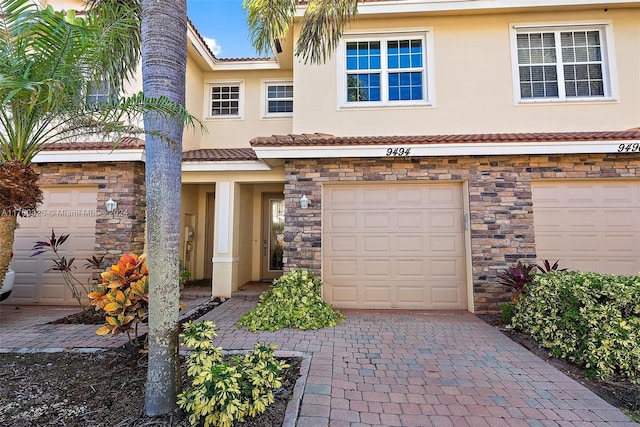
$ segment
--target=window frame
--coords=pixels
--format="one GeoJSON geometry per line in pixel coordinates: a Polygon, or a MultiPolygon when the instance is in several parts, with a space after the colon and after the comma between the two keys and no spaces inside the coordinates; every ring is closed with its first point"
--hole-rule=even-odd
{"type": "Polygon", "coordinates": [[[84,88],[84,102],[90,109],[97,110],[100,105],[108,103],[113,105],[118,102],[121,94],[120,86],[116,87],[113,91],[109,88],[109,82],[105,77],[104,79],[92,81],[88,81],[84,88]]]}
{"type": "Polygon", "coordinates": [[[600,21],[602,22],[572,22],[536,24],[510,24],[510,40],[514,105],[516,105],[578,103],[586,103],[617,102],[619,98],[615,66],[616,62],[614,53],[615,49],[613,41],[613,31],[611,22],[600,21]],[[600,48],[604,96],[566,96],[565,90],[564,65],[573,64],[569,62],[563,62],[561,52],[562,46],[558,42],[561,32],[578,32],[581,31],[598,31],[600,36],[600,48]],[[518,54],[517,35],[529,33],[553,33],[555,40],[556,62],[548,65],[555,65],[558,84],[558,97],[523,98],[521,94],[520,81],[520,65],[518,61],[518,54]]]}
{"type": "Polygon", "coordinates": [[[205,116],[204,114],[205,120],[238,120],[244,118],[245,95],[244,94],[244,80],[211,80],[205,82],[205,91],[206,95],[204,100],[205,116]],[[226,87],[238,87],[238,114],[220,115],[213,115],[212,112],[213,101],[212,96],[213,87],[226,87]]]}
{"type": "MultiPolygon", "coordinates": [[[[339,110],[344,109],[382,108],[431,107],[435,106],[434,52],[432,32],[431,28],[422,28],[418,30],[380,32],[370,33],[350,33],[345,35],[339,43],[336,62],[337,66],[337,106],[339,110]],[[351,102],[347,101],[347,86],[348,74],[356,74],[357,72],[351,73],[347,70],[346,57],[347,43],[354,42],[375,42],[380,41],[380,54],[381,58],[380,79],[381,101],[359,101],[351,102]],[[421,69],[423,74],[422,82],[423,100],[389,100],[389,73],[403,72],[404,68],[388,69],[388,42],[420,39],[422,43],[422,65],[421,69]]],[[[406,68],[407,72],[414,72],[417,68],[406,68]]],[[[362,74],[368,70],[361,70],[362,74]]]]}
{"type": "Polygon", "coordinates": [[[293,117],[293,112],[275,113],[270,113],[268,106],[270,100],[268,96],[268,90],[270,86],[291,86],[293,91],[293,96],[290,98],[278,98],[278,100],[291,100],[294,104],[293,108],[295,108],[295,88],[292,80],[284,79],[263,79],[261,82],[261,116],[263,119],[270,118],[289,118],[293,117]]]}

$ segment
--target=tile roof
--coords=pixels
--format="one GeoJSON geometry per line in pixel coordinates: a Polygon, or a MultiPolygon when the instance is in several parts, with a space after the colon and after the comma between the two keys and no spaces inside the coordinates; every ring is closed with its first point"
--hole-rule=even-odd
{"type": "Polygon", "coordinates": [[[187,20],[189,24],[193,30],[196,36],[207,50],[211,57],[220,62],[238,62],[261,61],[268,61],[273,60],[273,58],[265,57],[251,57],[229,58],[220,58],[215,55],[202,35],[190,19],[187,20]]]}
{"type": "Polygon", "coordinates": [[[204,149],[192,150],[183,152],[182,159],[184,161],[253,161],[258,159],[254,151],[250,148],[237,148],[235,149],[204,149]]]}
{"type": "Polygon", "coordinates": [[[44,151],[65,151],[88,150],[115,150],[140,149],[144,149],[145,143],[142,139],[130,137],[125,137],[115,146],[116,143],[112,141],[86,141],[64,142],[56,143],[48,146],[44,151]]]}
{"type": "Polygon", "coordinates": [[[570,132],[532,133],[507,133],[485,134],[435,135],[405,136],[368,136],[338,137],[333,135],[320,133],[306,134],[273,135],[269,137],[254,137],[250,142],[253,147],[322,146],[386,145],[405,144],[425,145],[432,144],[480,143],[523,142],[538,142],[542,143],[564,141],[636,140],[640,139],[640,127],[623,131],[570,132]]]}

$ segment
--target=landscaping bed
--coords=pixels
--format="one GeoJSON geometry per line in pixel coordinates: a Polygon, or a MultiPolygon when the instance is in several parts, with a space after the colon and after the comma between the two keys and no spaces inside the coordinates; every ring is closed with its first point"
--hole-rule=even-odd
{"type": "MultiPolygon", "coordinates": [[[[189,426],[186,414],[178,409],[170,415],[161,417],[147,417],[143,415],[147,360],[146,354],[140,354],[133,346],[119,349],[90,353],[75,353],[71,352],[53,353],[0,354],[0,425],[10,427],[44,426],[111,427],[171,426],[189,426]]],[[[296,381],[300,374],[300,359],[286,359],[290,367],[282,371],[282,388],[275,392],[275,401],[262,415],[235,425],[244,427],[265,426],[281,426],[296,381]]],[[[186,369],[183,365],[183,386],[188,385],[188,379],[184,377],[186,369]]]]}

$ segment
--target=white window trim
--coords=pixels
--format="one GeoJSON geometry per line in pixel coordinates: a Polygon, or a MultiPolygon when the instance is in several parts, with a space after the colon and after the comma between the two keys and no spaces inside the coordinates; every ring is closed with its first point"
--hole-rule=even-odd
{"type": "MultiPolygon", "coordinates": [[[[261,79],[261,119],[268,119],[289,118],[293,117],[293,112],[289,113],[269,113],[268,108],[267,87],[273,85],[289,85],[293,86],[293,81],[288,79],[261,79]]],[[[295,86],[294,88],[294,110],[295,108],[295,86]]]]}
{"type": "MultiPolygon", "coordinates": [[[[574,22],[509,24],[514,105],[565,104],[587,103],[589,104],[618,102],[619,98],[615,52],[613,29],[611,21],[600,21],[596,22],[574,22]],[[520,98],[520,80],[517,47],[517,34],[525,32],[546,32],[573,31],[581,29],[599,29],[602,35],[603,77],[605,96],[601,97],[576,97],[554,98],[520,98]]],[[[558,84],[564,84],[563,78],[558,84]]]]}
{"type": "Polygon", "coordinates": [[[241,120],[244,118],[245,96],[244,88],[245,84],[244,79],[239,80],[206,80],[204,89],[205,95],[204,100],[205,120],[241,120]],[[239,86],[238,113],[237,115],[218,115],[220,116],[211,115],[211,92],[213,86],[239,86]]]}
{"type": "Polygon", "coordinates": [[[433,30],[429,27],[417,30],[403,31],[395,31],[368,33],[350,33],[343,36],[336,51],[337,77],[337,110],[370,109],[381,108],[385,109],[392,108],[425,107],[435,107],[435,76],[433,34],[433,30]],[[388,96],[388,81],[385,77],[381,79],[381,90],[383,97],[383,101],[361,102],[347,102],[347,93],[346,46],[347,42],[370,41],[381,41],[381,48],[385,44],[383,59],[382,75],[387,73],[386,40],[401,40],[422,38],[424,47],[423,52],[424,71],[426,75],[423,90],[425,91],[423,100],[393,101],[385,100],[388,96]]]}

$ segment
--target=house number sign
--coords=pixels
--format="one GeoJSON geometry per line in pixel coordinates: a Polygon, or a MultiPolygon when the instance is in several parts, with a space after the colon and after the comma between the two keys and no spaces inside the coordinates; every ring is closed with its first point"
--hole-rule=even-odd
{"type": "Polygon", "coordinates": [[[390,148],[386,149],[386,156],[388,157],[392,157],[409,156],[411,152],[411,148],[400,147],[398,148],[390,148]]]}
{"type": "Polygon", "coordinates": [[[638,143],[629,143],[627,144],[620,144],[617,151],[620,152],[640,152],[640,144],[638,143]]]}

